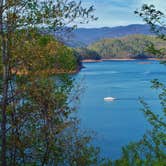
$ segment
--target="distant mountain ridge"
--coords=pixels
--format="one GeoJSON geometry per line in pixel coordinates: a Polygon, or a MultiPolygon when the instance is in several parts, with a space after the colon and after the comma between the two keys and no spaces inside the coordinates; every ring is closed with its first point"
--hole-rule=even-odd
{"type": "Polygon", "coordinates": [[[79,28],[70,33],[70,37],[64,42],[68,45],[72,47],[85,47],[97,41],[107,38],[114,38],[121,37],[129,35],[137,34],[146,35],[153,35],[153,34],[150,29],[149,25],[145,24],[130,24],[132,25],[124,26],[111,27],[95,28],[79,28]]]}

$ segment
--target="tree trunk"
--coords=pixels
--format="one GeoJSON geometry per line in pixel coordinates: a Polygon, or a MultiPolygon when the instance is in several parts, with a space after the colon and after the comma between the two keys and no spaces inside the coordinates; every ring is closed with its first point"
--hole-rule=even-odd
{"type": "MultiPolygon", "coordinates": [[[[8,66],[5,64],[3,64],[3,83],[2,87],[3,85],[2,89],[3,87],[2,94],[2,120],[1,124],[2,138],[2,150],[1,154],[2,166],[6,166],[6,115],[7,105],[7,101],[8,85],[8,66]]],[[[3,50],[3,60],[7,57],[6,56],[5,54],[7,53],[4,53],[5,51],[3,50]]]]}
{"type": "Polygon", "coordinates": [[[6,41],[4,32],[3,27],[3,0],[1,0],[0,3],[0,33],[2,41],[1,45],[2,55],[3,76],[2,79],[2,94],[1,117],[2,118],[1,125],[1,130],[2,134],[1,141],[2,145],[1,150],[1,162],[2,166],[6,166],[7,165],[6,160],[6,113],[7,107],[8,89],[8,71],[7,48],[7,41],[6,41]]]}

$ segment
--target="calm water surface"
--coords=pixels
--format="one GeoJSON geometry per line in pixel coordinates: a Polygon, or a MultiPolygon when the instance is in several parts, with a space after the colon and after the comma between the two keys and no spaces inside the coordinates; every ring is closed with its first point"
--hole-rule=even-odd
{"type": "Polygon", "coordinates": [[[146,121],[143,114],[140,110],[141,106],[138,99],[139,97],[143,97],[153,108],[156,112],[161,110],[157,95],[158,93],[157,91],[150,88],[151,85],[150,80],[157,78],[163,82],[166,82],[166,66],[160,64],[156,61],[149,61],[148,60],[149,64],[143,64],[139,62],[148,62],[146,61],[105,61],[107,62],[93,63],[84,63],[85,68],[78,74],[78,79],[83,79],[83,84],[86,86],[84,94],[81,97],[81,102],[79,110],[78,115],[81,120],[81,126],[84,128],[90,129],[96,132],[97,136],[93,143],[101,148],[101,154],[105,157],[110,157],[114,159],[118,158],[121,154],[121,148],[130,142],[139,140],[146,131],[150,127],[146,121]],[[104,101],[104,97],[108,97],[109,95],[118,99],[113,102],[108,103],[104,101]]]}

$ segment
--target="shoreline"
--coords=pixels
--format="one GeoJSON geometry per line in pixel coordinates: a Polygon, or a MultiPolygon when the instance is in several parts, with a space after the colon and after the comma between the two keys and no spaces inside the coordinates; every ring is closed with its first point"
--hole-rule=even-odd
{"type": "Polygon", "coordinates": [[[102,59],[98,60],[88,59],[83,60],[80,62],[87,63],[93,63],[97,62],[112,61],[128,61],[143,60],[154,60],[161,61],[166,60],[166,59],[154,58],[139,59],[125,58],[111,58],[109,59],[102,59]]]}

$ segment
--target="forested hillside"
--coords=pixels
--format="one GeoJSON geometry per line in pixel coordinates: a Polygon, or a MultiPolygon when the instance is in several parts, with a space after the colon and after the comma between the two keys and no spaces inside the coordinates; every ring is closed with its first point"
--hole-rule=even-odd
{"type": "MultiPolygon", "coordinates": [[[[62,73],[72,73],[77,71],[81,67],[79,61],[79,60],[73,49],[66,46],[63,43],[59,42],[53,37],[49,35],[45,35],[43,36],[35,31],[30,32],[28,38],[26,33],[25,35],[23,30],[21,33],[21,37],[20,37],[16,31],[15,39],[18,38],[15,42],[11,47],[11,51],[14,55],[11,60],[13,62],[17,62],[16,65],[12,65],[12,73],[16,75],[32,74],[40,70],[40,74],[42,72],[49,72],[53,74],[62,73]],[[23,57],[22,52],[24,52],[24,56],[23,57]]],[[[0,58],[0,74],[2,74],[2,61],[0,58]]]]}
{"type": "MultiPolygon", "coordinates": [[[[111,39],[104,39],[100,41],[94,43],[88,46],[88,49],[95,52],[97,54],[102,58],[144,58],[155,57],[155,55],[151,53],[147,50],[147,46],[154,45],[156,46],[156,49],[161,49],[161,47],[164,55],[166,51],[166,41],[162,41],[161,39],[157,39],[155,36],[139,35],[132,35],[128,36],[114,39],[110,38],[111,39]]],[[[92,57],[93,60],[94,58],[94,56],[90,56],[92,57]]]]}
{"type": "Polygon", "coordinates": [[[92,50],[85,47],[86,48],[83,47],[81,48],[77,48],[75,49],[76,53],[76,57],[78,57],[78,60],[88,60],[86,59],[100,60],[101,58],[102,57],[98,54],[100,53],[96,53],[98,52],[92,50]]]}

